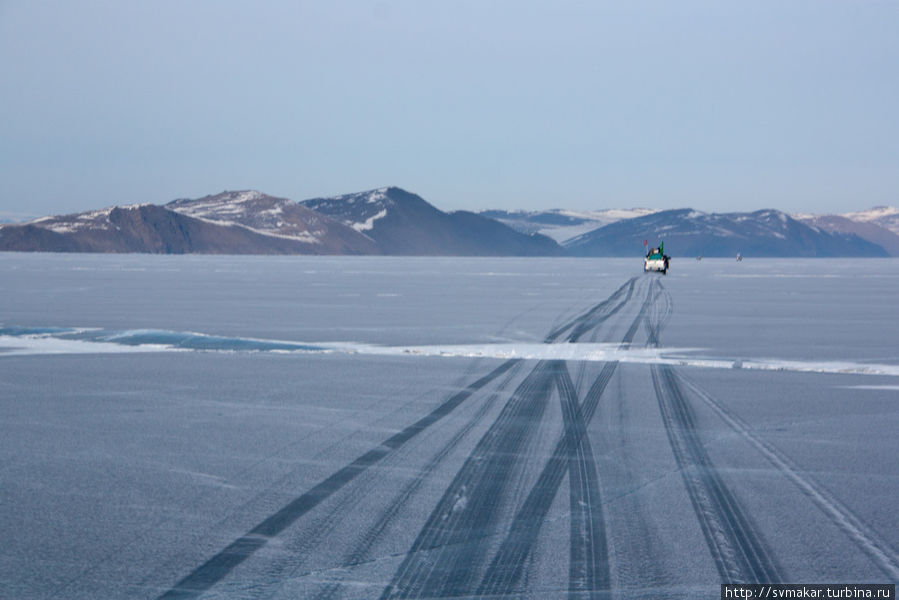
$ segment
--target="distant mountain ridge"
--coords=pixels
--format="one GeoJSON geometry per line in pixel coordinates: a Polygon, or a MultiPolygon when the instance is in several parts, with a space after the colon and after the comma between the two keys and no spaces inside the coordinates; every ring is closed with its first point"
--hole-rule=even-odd
{"type": "Polygon", "coordinates": [[[666,211],[649,208],[572,211],[561,209],[538,211],[487,210],[479,213],[494,218],[520,231],[541,233],[553,238],[563,246],[569,255],[588,256],[631,256],[635,247],[620,237],[632,227],[631,238],[640,242],[664,235],[672,252],[686,256],[731,256],[738,252],[750,256],[899,256],[899,235],[889,230],[888,225],[899,232],[899,210],[891,207],[876,207],[869,210],[843,215],[788,215],[779,211],[757,211],[750,213],[705,213],[689,209],[666,211]],[[811,231],[793,224],[787,227],[790,218],[809,227],[811,231]],[[646,218],[627,225],[628,220],[646,218]],[[649,218],[656,214],[661,215],[660,219],[649,218]],[[778,219],[769,218],[776,213],[778,219]]]}
{"type": "Polygon", "coordinates": [[[887,228],[878,224],[873,220],[854,220],[844,215],[793,215],[796,219],[812,227],[832,233],[847,234],[854,234],[863,239],[880,246],[891,256],[899,256],[899,235],[887,228]]]}
{"type": "Polygon", "coordinates": [[[645,240],[651,245],[656,245],[659,240],[664,240],[667,253],[673,256],[700,256],[713,257],[734,256],[739,253],[746,256],[767,257],[881,257],[890,255],[885,249],[852,233],[833,233],[809,226],[780,211],[768,209],[747,213],[705,213],[689,209],[676,209],[656,212],[648,215],[615,222],[568,241],[565,246],[570,254],[578,256],[632,256],[645,240]]]}
{"type": "Polygon", "coordinates": [[[394,186],[368,191],[296,202],[251,190],[224,192],[195,199],[178,199],[161,206],[152,204],[118,206],[68,215],[43,217],[24,223],[0,224],[0,250],[10,251],[265,254],[525,256],[640,256],[644,239],[653,245],[664,239],[668,253],[674,256],[767,256],[850,257],[899,256],[899,209],[883,207],[842,215],[790,215],[773,209],[744,213],[706,213],[690,209],[662,210],[648,208],[589,210],[443,212],[415,194],[394,186]]]}
{"type": "Polygon", "coordinates": [[[512,228],[525,233],[539,233],[553,239],[558,243],[563,245],[574,238],[609,224],[622,220],[648,215],[659,211],[659,209],[643,208],[631,209],[608,209],[588,211],[575,211],[563,209],[552,209],[541,211],[524,211],[490,210],[481,211],[479,214],[498,220],[512,228]]]}
{"type": "Polygon", "coordinates": [[[899,208],[888,206],[879,206],[865,211],[846,213],[841,216],[857,222],[870,223],[883,227],[899,235],[899,208]]]}
{"type": "Polygon", "coordinates": [[[22,224],[0,224],[0,251],[87,252],[129,253],[286,254],[376,255],[553,256],[564,254],[562,248],[545,236],[522,234],[494,220],[464,211],[444,213],[417,196],[399,188],[382,189],[331,198],[315,199],[300,203],[251,190],[221,193],[196,199],[179,199],[162,206],[152,204],[119,206],[68,215],[44,217],[22,224]]]}

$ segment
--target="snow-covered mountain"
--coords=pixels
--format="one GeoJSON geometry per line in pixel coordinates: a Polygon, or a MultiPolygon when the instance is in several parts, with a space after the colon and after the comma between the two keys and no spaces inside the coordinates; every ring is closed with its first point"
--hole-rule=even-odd
{"type": "Polygon", "coordinates": [[[888,206],[880,206],[864,211],[845,213],[842,216],[857,222],[870,223],[883,227],[899,235],[899,208],[888,206]]]}
{"type": "Polygon", "coordinates": [[[176,254],[184,253],[231,254],[328,254],[373,252],[374,245],[360,236],[360,249],[349,247],[342,240],[323,237],[311,240],[307,237],[273,234],[243,225],[235,220],[221,221],[196,217],[157,205],[145,204],[110,208],[63,216],[45,217],[23,224],[0,226],[0,250],[65,252],[156,253],[176,254]]]}
{"type": "Polygon", "coordinates": [[[179,199],[162,206],[149,204],[114,207],[68,215],[43,217],[24,224],[0,225],[0,250],[23,251],[265,254],[341,254],[448,255],[508,255],[513,256],[560,255],[564,251],[554,241],[543,236],[521,234],[494,220],[463,211],[447,214],[437,209],[418,196],[397,188],[383,189],[299,203],[253,191],[229,191],[196,199],[179,199]]]}
{"type": "Polygon", "coordinates": [[[577,211],[562,209],[553,209],[542,211],[522,211],[488,210],[478,213],[484,216],[495,219],[523,233],[538,233],[548,236],[563,245],[570,240],[617,221],[643,216],[657,212],[660,209],[635,208],[633,209],[609,209],[589,211],[577,211]]]}
{"type": "MultiPolygon", "coordinates": [[[[390,194],[391,188],[381,188],[379,189],[324,198],[317,198],[304,201],[300,204],[315,211],[329,216],[360,232],[366,232],[373,229],[375,221],[384,218],[387,214],[388,210],[397,208],[396,192],[390,194]]],[[[402,191],[397,188],[392,188],[396,191],[402,191]]]]}
{"type": "Polygon", "coordinates": [[[798,256],[899,256],[899,221],[899,210],[888,206],[844,215],[790,215],[774,210],[722,214],[706,213],[693,210],[615,209],[591,211],[552,210],[537,212],[511,211],[443,212],[414,194],[393,186],[369,191],[297,202],[251,190],[225,192],[196,199],[179,199],[162,206],[150,204],[118,206],[69,215],[41,217],[25,223],[0,224],[0,250],[25,251],[263,254],[362,254],[492,256],[631,256],[641,252],[643,239],[654,245],[662,238],[670,255],[679,256],[798,256]]]}
{"type": "Polygon", "coordinates": [[[376,244],[371,239],[337,220],[311,210],[289,199],[270,196],[254,190],[241,191],[228,191],[196,199],[179,199],[166,204],[166,208],[183,215],[221,225],[240,226],[263,235],[279,237],[310,245],[311,253],[340,254],[380,254],[376,244]]]}
{"type": "Polygon", "coordinates": [[[467,211],[448,213],[439,210],[419,196],[396,187],[387,187],[369,191],[327,198],[312,199],[302,202],[304,206],[338,220],[373,239],[384,254],[399,255],[544,256],[562,255],[563,249],[552,240],[542,235],[521,233],[495,220],[467,211]]]}
{"type": "Polygon", "coordinates": [[[876,207],[869,210],[842,214],[843,215],[799,213],[792,215],[796,219],[810,226],[832,233],[855,234],[861,238],[881,246],[892,256],[899,256],[899,209],[891,207],[876,207]]]}
{"type": "Polygon", "coordinates": [[[103,209],[65,215],[40,217],[27,223],[59,234],[69,234],[90,231],[108,231],[115,230],[117,226],[111,217],[114,210],[129,211],[138,210],[146,205],[134,204],[115,207],[108,207],[103,209]]]}
{"type": "Polygon", "coordinates": [[[899,256],[899,235],[873,222],[856,221],[840,215],[814,215],[800,214],[793,216],[798,220],[814,228],[833,233],[854,234],[861,238],[878,245],[884,248],[890,256],[899,256]]]}
{"type": "Polygon", "coordinates": [[[832,233],[811,227],[777,210],[762,210],[749,213],[714,214],[687,209],[661,211],[641,217],[616,222],[571,240],[565,246],[569,253],[579,256],[632,256],[642,251],[644,239],[653,246],[663,239],[667,253],[673,256],[698,256],[715,257],[734,256],[738,253],[748,256],[765,257],[782,257],[886,256],[887,252],[881,247],[852,234],[832,233]]]}

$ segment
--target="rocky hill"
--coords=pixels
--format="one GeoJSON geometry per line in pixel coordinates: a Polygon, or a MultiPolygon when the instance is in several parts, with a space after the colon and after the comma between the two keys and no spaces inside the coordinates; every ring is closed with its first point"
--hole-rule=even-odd
{"type": "Polygon", "coordinates": [[[370,191],[327,198],[310,199],[301,203],[308,208],[338,220],[375,241],[384,254],[397,255],[532,256],[555,256],[563,254],[563,250],[556,242],[542,235],[521,233],[495,220],[467,211],[447,213],[439,210],[419,196],[395,187],[389,187],[370,191]]]}

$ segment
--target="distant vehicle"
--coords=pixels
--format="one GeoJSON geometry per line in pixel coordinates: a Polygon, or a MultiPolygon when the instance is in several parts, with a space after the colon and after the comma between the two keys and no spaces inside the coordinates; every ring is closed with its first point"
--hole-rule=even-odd
{"type": "Polygon", "coordinates": [[[649,249],[644,260],[644,272],[653,271],[657,271],[666,274],[669,267],[669,263],[670,257],[664,254],[664,243],[660,241],[660,246],[657,248],[653,248],[649,249]]]}

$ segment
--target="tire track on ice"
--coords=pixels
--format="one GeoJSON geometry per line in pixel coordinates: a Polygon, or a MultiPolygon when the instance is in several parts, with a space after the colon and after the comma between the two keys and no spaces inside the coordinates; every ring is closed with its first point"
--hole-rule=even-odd
{"type": "MultiPolygon", "coordinates": [[[[575,449],[586,436],[586,426],[594,415],[601,397],[618,366],[618,361],[605,364],[587,394],[583,404],[576,410],[570,406],[573,397],[562,391],[563,417],[566,409],[571,420],[566,423],[565,431],[522,506],[515,516],[509,531],[501,544],[481,582],[476,594],[486,596],[513,595],[523,575],[526,562],[536,544],[539,533],[563,480],[573,461],[577,466],[572,472],[597,472],[592,453],[589,465],[577,464],[578,459],[584,460],[584,452],[578,453],[575,449]],[[570,407],[565,408],[566,399],[570,407]]],[[[598,488],[585,494],[595,499],[596,504],[580,508],[576,512],[587,512],[572,535],[570,554],[574,559],[570,567],[570,588],[591,591],[608,591],[609,583],[608,560],[601,503],[598,488]],[[595,556],[587,557],[588,548],[604,552],[601,559],[595,556]],[[598,541],[600,526],[602,530],[602,542],[598,541]]],[[[654,289],[652,283],[648,288],[639,312],[622,339],[622,345],[631,343],[652,302],[654,289]]],[[[585,495],[581,490],[586,480],[576,481],[576,475],[571,478],[573,502],[582,502],[585,495]]],[[[575,395],[573,403],[578,403],[575,395]]]]}
{"type": "MultiPolygon", "coordinates": [[[[736,498],[723,481],[701,442],[692,409],[679,384],[678,377],[672,365],[651,365],[651,373],[655,392],[668,439],[705,539],[722,580],[729,583],[773,583],[781,581],[777,564],[736,498]]],[[[670,297],[659,282],[665,301],[661,312],[648,314],[646,323],[650,345],[658,345],[660,333],[671,314],[670,297]]]]}
{"type": "Polygon", "coordinates": [[[801,474],[801,470],[785,454],[753,432],[752,427],[711,395],[696,384],[685,377],[681,376],[687,386],[715,412],[723,421],[752,445],[779,471],[792,482],[840,529],[865,553],[875,562],[884,574],[893,579],[899,581],[899,556],[869,527],[841,502],[822,486],[801,474]]]}
{"type": "MultiPolygon", "coordinates": [[[[406,484],[394,500],[385,509],[381,511],[373,524],[368,528],[350,552],[346,554],[340,568],[352,567],[366,562],[371,548],[381,537],[394,518],[420,488],[421,486],[443,461],[484,417],[508,385],[516,369],[512,368],[507,377],[478,409],[465,425],[435,454],[416,476],[406,484]]],[[[341,582],[336,581],[329,584],[315,595],[316,600],[328,600],[337,596],[342,586],[341,582]]]]}
{"type": "MultiPolygon", "coordinates": [[[[290,558],[262,566],[262,581],[273,582],[269,591],[262,592],[263,583],[254,586],[261,590],[254,596],[262,598],[273,598],[288,580],[306,576],[312,571],[303,572],[299,571],[316,549],[341,523],[343,515],[347,514],[365,495],[366,488],[370,486],[377,473],[368,472],[357,480],[353,487],[329,507],[327,515],[316,519],[310,527],[311,533],[299,541],[299,546],[290,550],[291,554],[290,558]],[[285,569],[284,562],[291,562],[291,567],[285,569]]],[[[515,364],[506,374],[504,380],[468,421],[423,469],[414,477],[406,487],[407,495],[411,495],[452,449],[477,423],[493,404],[500,390],[504,389],[519,365],[515,364]]],[[[378,523],[366,533],[372,537],[366,540],[369,546],[374,543],[388,523],[378,523]]],[[[353,556],[341,564],[346,566],[363,562],[362,558],[353,556]]],[[[388,507],[391,515],[399,511],[403,504],[388,507]]],[[[335,582],[332,586],[339,590],[339,583],[335,582]]],[[[385,458],[385,463],[394,458],[385,458]]]]}
{"type": "MultiPolygon", "coordinates": [[[[645,548],[644,552],[637,552],[637,556],[644,558],[637,564],[634,556],[629,556],[627,560],[619,562],[615,571],[617,582],[629,591],[623,592],[626,596],[635,589],[627,584],[638,580],[642,590],[649,582],[649,588],[662,587],[673,579],[673,575],[663,572],[661,562],[653,557],[652,547],[653,533],[645,508],[638,503],[631,492],[644,484],[632,487],[637,478],[633,457],[624,455],[628,452],[625,437],[620,437],[630,424],[626,418],[627,404],[619,389],[618,404],[618,417],[614,424],[608,426],[616,431],[607,431],[608,441],[617,439],[618,443],[610,451],[620,457],[617,473],[613,474],[606,471],[605,476],[616,481],[619,487],[624,486],[631,490],[623,494],[617,492],[615,500],[630,503],[625,516],[624,528],[628,531],[628,541],[633,543],[636,538],[639,547],[645,548]]],[[[647,336],[646,346],[657,346],[659,333],[671,316],[673,307],[671,297],[660,280],[651,275],[652,279],[649,285],[653,287],[653,300],[646,310],[644,324],[647,336]]],[[[614,539],[609,539],[609,545],[613,546],[614,539]]],[[[609,552],[616,554],[614,546],[609,552]]]]}
{"type": "MultiPolygon", "coordinates": [[[[253,587],[257,592],[253,597],[268,598],[275,597],[286,582],[297,577],[297,573],[315,551],[334,531],[342,521],[342,515],[348,514],[365,495],[365,491],[378,476],[376,472],[367,471],[359,477],[349,489],[328,506],[327,515],[316,517],[309,527],[310,533],[301,539],[293,541],[294,546],[285,546],[284,550],[291,555],[279,560],[275,559],[269,564],[262,565],[260,578],[262,582],[271,582],[269,591],[264,591],[267,583],[254,583],[253,587]]],[[[426,473],[421,473],[414,478],[412,482],[420,482],[435,466],[432,461],[425,468],[426,473]]],[[[490,397],[478,410],[478,415],[487,410],[496,396],[495,391],[490,397]]],[[[505,374],[505,382],[499,384],[500,391],[516,371],[518,363],[505,374]]],[[[463,431],[468,431],[475,425],[478,419],[477,414],[463,427],[463,431]]],[[[396,454],[385,458],[385,463],[395,459],[396,454]]],[[[448,453],[451,448],[445,448],[442,454],[448,453]]],[[[469,372],[456,384],[460,385],[469,372]]],[[[308,575],[308,571],[299,575],[301,577],[308,575]]],[[[453,440],[461,436],[457,433],[453,440]]]]}
{"type": "MultiPolygon", "coordinates": [[[[594,317],[595,319],[590,327],[585,329],[580,325],[575,325],[575,331],[565,340],[571,343],[580,342],[583,337],[589,333],[588,340],[592,344],[599,340],[601,330],[600,325],[604,324],[608,319],[622,309],[633,297],[637,278],[632,278],[615,291],[609,298],[620,297],[622,288],[626,288],[627,294],[624,300],[614,307],[609,307],[609,303],[605,300],[580,317],[581,324],[594,317]],[[603,310],[598,316],[595,310],[603,306],[603,310]]],[[[587,362],[580,361],[577,367],[577,375],[575,389],[582,389],[587,370],[587,362]]]]}
{"type": "Polygon", "coordinates": [[[179,581],[170,589],[157,598],[161,600],[195,598],[216,584],[274,537],[369,468],[447,415],[466,399],[517,364],[519,360],[514,359],[505,362],[461,391],[453,395],[428,414],[362,455],[355,460],[295,499],[267,518],[179,581]]]}
{"type": "MultiPolygon", "coordinates": [[[[484,448],[476,448],[469,459],[478,458],[477,462],[466,462],[425,525],[391,582],[382,594],[382,598],[443,596],[465,594],[473,588],[477,562],[476,558],[486,552],[487,537],[493,533],[488,529],[483,527],[479,534],[470,523],[444,523],[453,513],[452,509],[468,498],[469,486],[484,480],[466,472],[476,468],[484,448]],[[446,546],[453,548],[441,550],[440,556],[423,556],[446,546]],[[466,551],[466,543],[473,546],[466,551]]],[[[604,300],[576,318],[550,333],[546,338],[548,344],[569,330],[575,328],[568,341],[574,341],[592,328],[596,327],[621,309],[631,299],[637,278],[631,278],[604,300]],[[626,298],[616,306],[615,304],[626,292],[626,298]]],[[[476,519],[480,525],[494,520],[499,500],[489,505],[489,514],[475,506],[465,512],[468,519],[476,519]]],[[[542,395],[547,397],[554,380],[540,374],[542,395]]],[[[495,427],[502,427],[501,415],[478,445],[490,439],[495,427]]],[[[540,369],[547,369],[547,361],[540,361],[522,385],[540,369]]],[[[508,470],[500,474],[504,494],[508,484],[508,470]]],[[[481,497],[480,493],[471,497],[481,497]]]]}
{"type": "MultiPolygon", "coordinates": [[[[791,481],[822,510],[835,525],[839,528],[864,552],[870,557],[887,576],[899,581],[899,556],[877,534],[823,487],[812,480],[801,475],[801,471],[786,455],[754,433],[752,427],[689,378],[679,374],[677,376],[732,429],[739,434],[758,450],[768,461],[791,481]]],[[[655,323],[649,325],[651,343],[658,345],[659,333],[670,314],[670,296],[665,292],[667,308],[655,323]]]]}
{"type": "MultiPolygon", "coordinates": [[[[632,278],[616,290],[607,298],[590,309],[553,332],[547,338],[557,337],[569,329],[573,328],[577,331],[570,336],[569,341],[575,341],[586,332],[593,331],[595,336],[599,326],[622,308],[632,298],[637,278],[632,278]],[[620,298],[626,290],[627,294],[625,300],[614,307],[613,302],[620,298]]],[[[398,497],[396,501],[382,514],[373,526],[369,529],[355,549],[347,557],[343,566],[349,566],[362,562],[366,553],[380,533],[422,482],[425,476],[420,476],[413,480],[398,497]]],[[[340,587],[339,581],[329,585],[316,596],[319,600],[324,600],[334,597],[340,587]]],[[[503,389],[505,385],[501,385],[499,389],[503,389]]],[[[633,338],[633,331],[629,336],[633,338]]]]}
{"type": "Polygon", "coordinates": [[[610,580],[604,518],[602,508],[602,497],[599,490],[597,469],[592,446],[587,431],[587,422],[581,410],[576,393],[564,363],[556,379],[563,406],[563,413],[566,423],[566,430],[573,431],[573,451],[568,458],[568,471],[570,486],[569,501],[571,514],[570,533],[569,589],[573,591],[608,590],[610,580]]]}
{"type": "Polygon", "coordinates": [[[581,329],[584,323],[593,322],[593,326],[582,329],[576,336],[573,332],[567,341],[575,341],[582,335],[591,328],[599,324],[611,315],[605,315],[607,311],[613,310],[613,305],[627,290],[628,294],[626,300],[629,300],[636,282],[638,278],[634,277],[623,284],[618,288],[608,297],[582,314],[572,319],[565,324],[557,328],[548,334],[544,340],[547,344],[554,342],[567,331],[573,329],[581,329]]]}
{"type": "Polygon", "coordinates": [[[502,501],[506,499],[521,449],[533,436],[545,409],[553,381],[551,366],[547,361],[540,361],[521,383],[494,423],[481,439],[448,488],[425,524],[390,583],[381,595],[382,599],[462,595],[470,586],[469,580],[486,551],[487,538],[491,535],[502,501]]]}
{"type": "Polygon", "coordinates": [[[585,319],[573,328],[571,333],[566,340],[570,343],[577,343],[586,334],[592,332],[596,333],[600,325],[616,314],[630,302],[633,296],[635,286],[637,279],[633,277],[627,284],[625,298],[612,308],[605,307],[597,313],[585,319]]]}
{"type": "Polygon", "coordinates": [[[652,379],[666,433],[705,539],[723,582],[732,583],[775,583],[781,581],[775,562],[736,498],[723,481],[700,441],[692,409],[687,402],[670,365],[651,365],[652,379]]]}
{"type": "MultiPolygon", "coordinates": [[[[448,414],[474,393],[520,362],[517,358],[505,362],[458,393],[453,395],[430,413],[370,450],[293,500],[188,574],[160,596],[159,600],[177,598],[195,598],[211,588],[223,579],[235,568],[261,548],[270,540],[365,471],[448,414]]],[[[592,327],[596,327],[625,305],[612,306],[627,291],[627,301],[631,297],[637,278],[632,278],[617,289],[610,296],[587,311],[549,334],[545,340],[550,343],[570,329],[580,327],[579,333],[570,335],[569,341],[574,341],[592,327]],[[591,327],[581,327],[588,319],[591,327]]]]}

